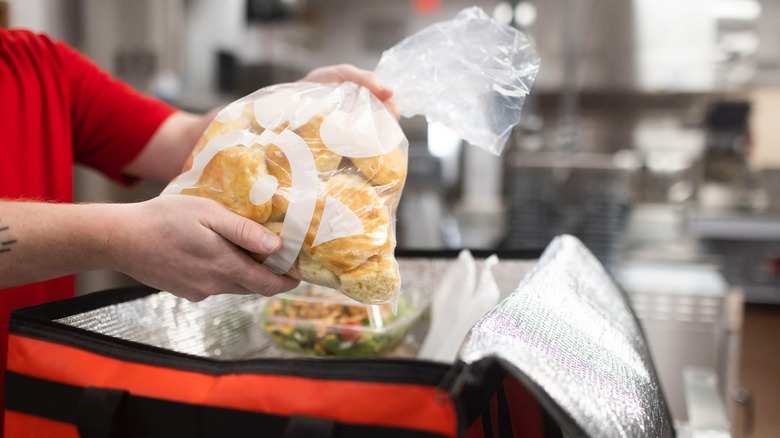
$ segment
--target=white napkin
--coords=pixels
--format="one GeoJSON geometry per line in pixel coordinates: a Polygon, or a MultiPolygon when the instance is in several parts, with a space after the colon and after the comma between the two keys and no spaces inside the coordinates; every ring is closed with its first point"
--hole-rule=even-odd
{"type": "Polygon", "coordinates": [[[486,259],[479,274],[479,281],[476,281],[476,263],[469,250],[462,250],[456,263],[449,268],[434,296],[431,306],[431,326],[418,356],[421,359],[452,363],[456,358],[461,345],[470,328],[486,313],[498,304],[500,292],[491,270],[498,262],[498,257],[493,255],[486,259]]]}

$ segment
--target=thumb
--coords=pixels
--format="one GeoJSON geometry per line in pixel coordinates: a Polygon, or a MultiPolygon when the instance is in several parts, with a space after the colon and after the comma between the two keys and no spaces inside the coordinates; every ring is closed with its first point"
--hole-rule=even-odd
{"type": "Polygon", "coordinates": [[[281,246],[281,240],[277,235],[261,225],[251,220],[236,214],[226,209],[222,214],[218,214],[210,224],[210,228],[227,240],[251,252],[263,254],[269,254],[277,251],[281,246]]]}

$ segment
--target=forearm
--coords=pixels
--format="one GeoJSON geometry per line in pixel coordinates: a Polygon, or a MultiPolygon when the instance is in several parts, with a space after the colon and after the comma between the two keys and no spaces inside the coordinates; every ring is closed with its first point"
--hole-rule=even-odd
{"type": "Polygon", "coordinates": [[[143,202],[124,204],[64,204],[0,201],[0,288],[23,284],[96,269],[109,269],[125,273],[145,284],[196,301],[218,293],[255,293],[270,295],[296,287],[297,281],[272,273],[253,260],[247,253],[269,254],[278,250],[282,244],[276,235],[255,222],[231,212],[215,201],[194,196],[166,195],[143,202]]]}
{"type": "Polygon", "coordinates": [[[133,176],[154,179],[165,182],[170,181],[181,173],[183,166],[200,136],[216,114],[216,109],[208,114],[200,115],[179,111],[170,116],[158,129],[138,156],[124,168],[124,172],[133,176]]]}
{"type": "Polygon", "coordinates": [[[110,268],[112,259],[111,246],[112,230],[119,216],[118,205],[104,204],[85,204],[79,205],[33,202],[0,201],[0,287],[7,287],[54,278],[89,270],[110,268]]]}

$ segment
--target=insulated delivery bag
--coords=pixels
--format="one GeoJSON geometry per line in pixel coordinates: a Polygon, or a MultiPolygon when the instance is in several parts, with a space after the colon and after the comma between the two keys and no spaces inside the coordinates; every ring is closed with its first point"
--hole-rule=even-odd
{"type": "MultiPolygon", "coordinates": [[[[594,257],[574,236],[559,236],[548,247],[538,261],[502,259],[508,271],[528,272],[506,298],[472,327],[454,363],[389,357],[366,359],[273,358],[249,309],[264,297],[223,295],[196,304],[163,292],[144,287],[107,291],[17,310],[11,319],[6,387],[5,437],[55,437],[522,437],[674,436],[671,419],[642,332],[625,296],[594,257]]],[[[398,258],[404,274],[414,272],[436,283],[442,266],[453,262],[434,255],[426,258],[398,258]]]]}

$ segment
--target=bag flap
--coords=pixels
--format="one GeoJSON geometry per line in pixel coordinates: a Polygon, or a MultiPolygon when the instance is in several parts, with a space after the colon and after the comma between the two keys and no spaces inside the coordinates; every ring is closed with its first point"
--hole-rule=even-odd
{"type": "Polygon", "coordinates": [[[468,364],[490,356],[500,358],[504,368],[536,395],[568,436],[637,436],[674,437],[673,423],[661,390],[644,335],[623,291],[618,287],[592,253],[576,237],[564,235],[553,240],[536,265],[510,296],[479,321],[472,329],[461,350],[461,358],[468,364]]]}

